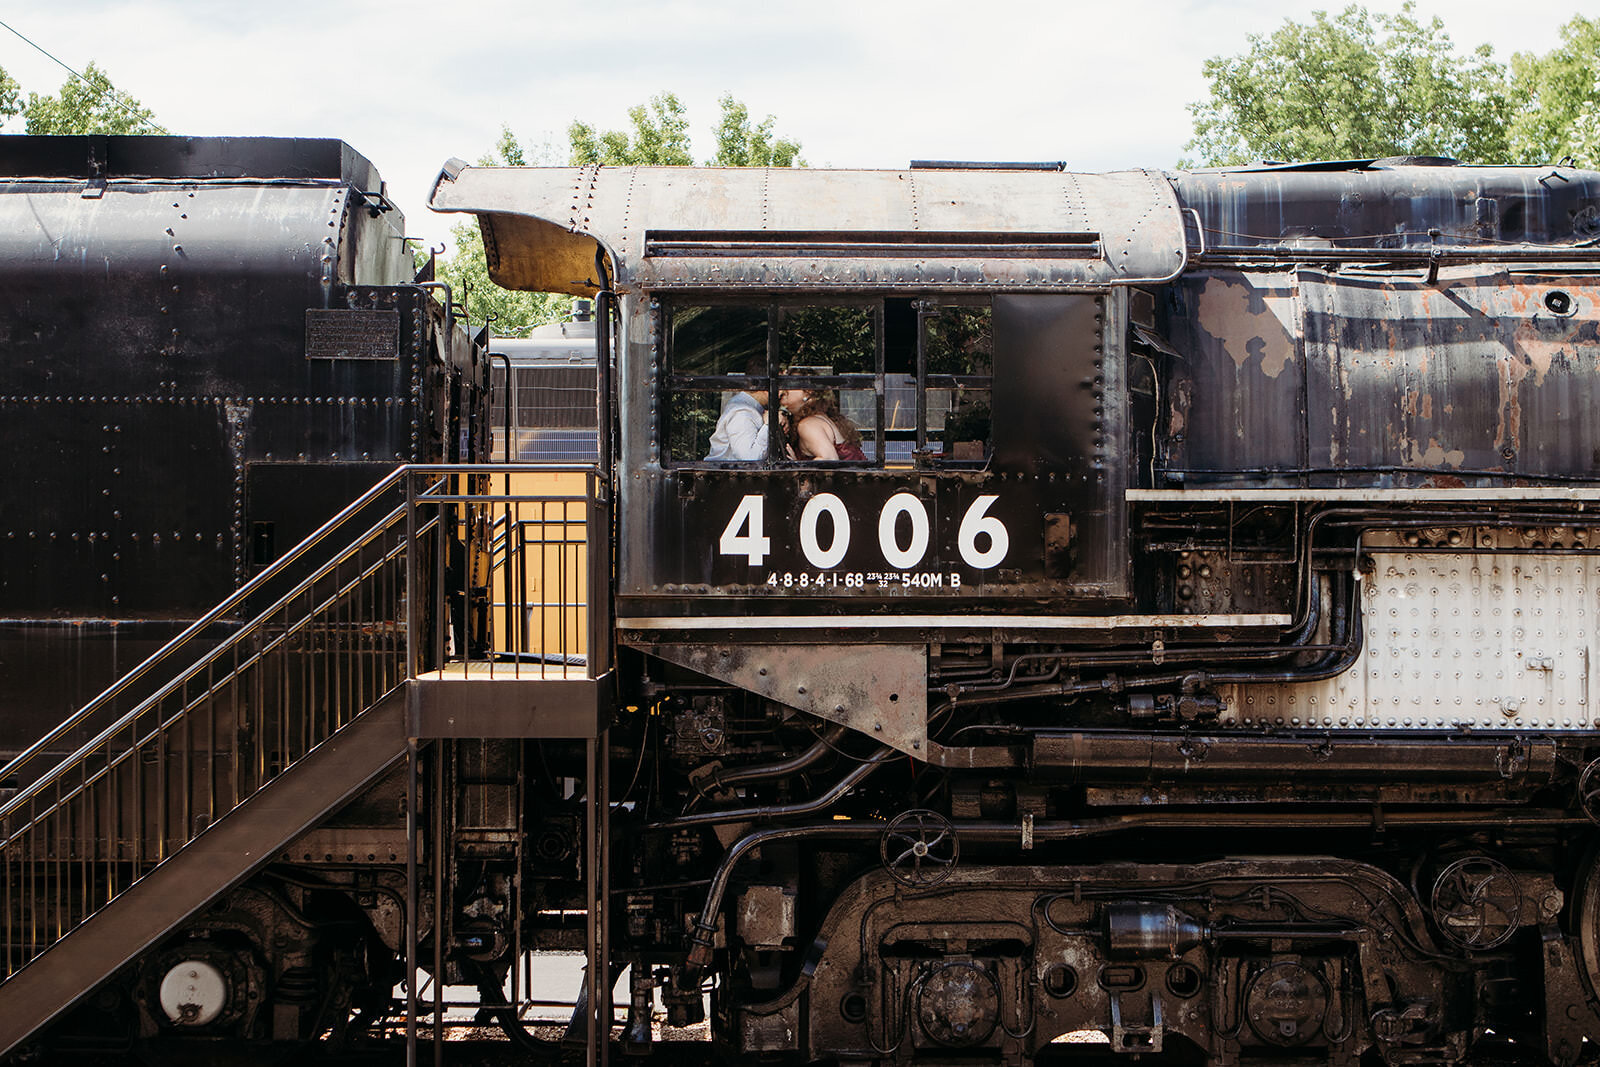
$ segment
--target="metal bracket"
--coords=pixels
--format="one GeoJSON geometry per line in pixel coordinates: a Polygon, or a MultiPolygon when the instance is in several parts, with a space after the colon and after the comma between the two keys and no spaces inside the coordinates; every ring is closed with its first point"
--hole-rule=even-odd
{"type": "Polygon", "coordinates": [[[755,647],[697,644],[651,645],[651,653],[665,660],[862,733],[917,758],[927,757],[927,666],[924,646],[886,645],[834,645],[755,647]]]}
{"type": "Polygon", "coordinates": [[[1135,1024],[1124,1022],[1122,1003],[1125,994],[1117,993],[1110,997],[1112,1029],[1111,1038],[1112,1052],[1121,1054],[1162,1053],[1164,1041],[1164,1024],[1160,997],[1153,993],[1149,994],[1149,1022],[1145,1024],[1135,1024]]]}

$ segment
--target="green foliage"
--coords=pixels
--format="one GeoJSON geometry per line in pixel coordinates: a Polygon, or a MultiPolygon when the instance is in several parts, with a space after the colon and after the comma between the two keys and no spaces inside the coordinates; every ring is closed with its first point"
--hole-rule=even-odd
{"type": "Polygon", "coordinates": [[[737,167],[747,166],[772,167],[805,166],[804,161],[799,158],[800,144],[784,137],[773,140],[774,116],[768,115],[758,126],[751,126],[748,107],[725,93],[719,100],[722,111],[722,118],[717,130],[717,153],[707,164],[714,166],[737,167]]]}
{"type": "MultiPolygon", "coordinates": [[[[688,165],[692,163],[686,108],[673,92],[663,92],[628,110],[632,130],[598,131],[594,126],[575,120],[568,128],[570,144],[569,162],[573,165],[688,165]]],[[[717,152],[706,164],[714,166],[804,166],[798,141],[774,137],[775,118],[769,114],[760,124],[752,124],[748,107],[726,93],[719,100],[722,113],[717,130],[717,152]]]]}
{"type": "Polygon", "coordinates": [[[992,374],[993,330],[992,306],[949,306],[940,309],[938,315],[927,319],[925,325],[926,368],[929,374],[982,375],[992,374]]]}
{"type": "Polygon", "coordinates": [[[1200,165],[1237,165],[1260,159],[1292,161],[1383,157],[1397,155],[1441,155],[1479,163],[1509,162],[1512,157],[1507,128],[1512,109],[1506,72],[1486,45],[1466,54],[1458,53],[1438,17],[1420,24],[1408,2],[1397,15],[1371,14],[1353,5],[1334,17],[1317,11],[1308,25],[1289,20],[1271,36],[1251,35],[1245,54],[1207,59],[1203,69],[1211,84],[1210,99],[1190,105],[1196,136],[1185,146],[1196,153],[1200,165]]]}
{"type": "Polygon", "coordinates": [[[1525,102],[1511,120],[1510,139],[1517,156],[1530,162],[1550,162],[1570,155],[1586,166],[1600,166],[1600,18],[1589,18],[1579,15],[1564,25],[1561,32],[1562,44],[1544,56],[1517,52],[1510,61],[1513,98],[1525,102]]]}
{"type": "Polygon", "coordinates": [[[807,307],[785,307],[780,313],[777,327],[779,372],[787,372],[832,374],[873,373],[875,366],[875,329],[873,309],[867,306],[826,305],[807,307]]]}
{"type": "Polygon", "coordinates": [[[491,166],[528,166],[527,153],[509,127],[503,124],[494,152],[480,160],[480,165],[491,166]]]}
{"type": "Polygon", "coordinates": [[[21,87],[4,69],[0,67],[0,124],[4,124],[8,120],[21,113],[22,108],[21,87]]]}
{"type": "Polygon", "coordinates": [[[648,105],[641,104],[630,109],[628,114],[633,126],[632,135],[625,131],[609,131],[599,134],[594,127],[575,119],[568,128],[571,150],[569,162],[573,165],[691,165],[686,110],[673,92],[663,92],[651,98],[648,105]]]}
{"type": "MultiPolygon", "coordinates": [[[[481,232],[474,222],[453,226],[453,250],[436,264],[437,278],[450,284],[453,296],[466,305],[469,322],[475,325],[490,321],[496,336],[523,336],[535,326],[563,319],[570,307],[571,297],[558,294],[539,294],[504,290],[489,280],[481,232]]],[[[602,132],[577,119],[569,125],[567,162],[571,165],[691,165],[687,110],[672,92],[663,92],[627,112],[633,129],[602,132]]],[[[727,166],[801,166],[798,141],[774,137],[775,118],[768,116],[761,124],[752,126],[747,108],[728,94],[721,98],[722,120],[718,130],[718,152],[711,164],[727,166]]],[[[493,151],[477,161],[480,166],[551,165],[558,152],[549,143],[527,149],[508,127],[503,126],[493,151]]]]}
{"type": "Polygon", "coordinates": [[[1568,143],[1569,153],[1580,165],[1591,168],[1600,167],[1600,103],[1589,102],[1571,126],[1568,143]]]}
{"type": "MultiPolygon", "coordinates": [[[[436,261],[436,279],[450,285],[453,298],[466,307],[469,325],[474,331],[485,322],[490,323],[493,335],[502,337],[524,336],[535,326],[562,320],[570,310],[572,298],[563,294],[535,293],[505,289],[490,281],[482,233],[474,220],[452,226],[452,246],[447,256],[436,261]]],[[[526,149],[509,128],[503,125],[495,149],[477,160],[479,166],[526,166],[531,156],[536,163],[548,163],[552,152],[548,144],[526,149]]]]}
{"type": "Polygon", "coordinates": [[[718,392],[674,391],[668,397],[668,456],[678,460],[699,460],[710,450],[710,439],[720,415],[723,396],[718,392]]]}
{"type": "MultiPolygon", "coordinates": [[[[91,61],[84,70],[82,79],[70,78],[62,86],[58,94],[53,96],[30,93],[21,111],[25,118],[25,132],[29,134],[140,134],[164,132],[155,121],[151,110],[116,90],[109,77],[91,61]]],[[[15,83],[0,75],[0,114],[5,110],[6,92],[5,81],[15,88],[15,83]]]]}

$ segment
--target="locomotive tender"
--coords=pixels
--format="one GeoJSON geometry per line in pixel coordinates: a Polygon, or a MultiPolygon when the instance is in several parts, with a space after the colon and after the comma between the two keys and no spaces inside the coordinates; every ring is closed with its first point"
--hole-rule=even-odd
{"type": "Polygon", "coordinates": [[[7,360],[0,376],[0,408],[11,475],[0,488],[0,748],[15,753],[85,703],[401,463],[479,460],[484,382],[463,334],[452,337],[445,309],[417,286],[400,219],[371,163],[339,141],[231,137],[6,137],[0,180],[0,265],[8,297],[0,311],[7,360]]]}
{"type": "MultiPolygon", "coordinates": [[[[673,1027],[702,1023],[726,1058],[853,1063],[1047,1063],[1086,1055],[1214,1063],[1589,1061],[1600,1036],[1600,726],[1590,708],[1600,496],[1600,426],[1592,416],[1600,332],[1600,174],[1565,167],[1489,168],[1402,159],[1182,173],[1075,174],[1053,166],[922,164],[901,172],[446,166],[431,206],[476,215],[500,285],[594,297],[599,490],[589,496],[583,611],[554,595],[474,564],[509,557],[512,529],[541,528],[521,553],[567,551],[569,539],[511,514],[545,492],[531,468],[481,467],[373,564],[410,552],[405,597],[375,596],[281,656],[375,641],[419,625],[437,635],[356,714],[276,779],[294,789],[342,741],[365,769],[346,797],[323,789],[315,825],[293,828],[127,957],[79,984],[144,1047],[356,1038],[422,1012],[417,987],[470,984],[530,1056],[554,1051],[519,1015],[521,969],[550,951],[583,948],[590,968],[572,1013],[593,1060],[605,1057],[613,985],[627,965],[625,1049],[651,1052],[656,1004],[673,1027]],[[790,452],[777,398],[796,389],[830,396],[860,435],[864,460],[810,461],[790,452]],[[720,409],[738,392],[766,398],[767,460],[706,460],[720,409]],[[581,617],[590,627],[582,659],[528,633],[529,619],[581,617]]],[[[457,445],[402,453],[410,462],[486,460],[481,354],[460,338],[457,368],[387,382],[415,411],[455,411],[457,445]]],[[[96,920],[91,916],[0,982],[1,1019],[96,920]]],[[[232,830],[228,812],[158,862],[130,860],[148,883],[232,830]]],[[[290,669],[284,708],[321,707],[335,675],[290,669]]],[[[283,336],[308,306],[333,307],[363,282],[343,278],[272,321],[283,336]]],[[[443,309],[397,278],[394,299],[453,337],[443,309]]],[[[4,872],[11,860],[22,787],[0,811],[4,872]]],[[[65,1048],[86,1030],[81,1009],[38,1038],[65,1048]]],[[[321,365],[296,335],[278,359],[289,374],[321,365]]],[[[7,618],[47,614],[0,583],[7,618]]],[[[345,501],[307,502],[304,531],[345,501]]],[[[61,182],[87,200],[95,175],[61,182]]],[[[169,619],[202,616],[175,595],[169,619]]]]}

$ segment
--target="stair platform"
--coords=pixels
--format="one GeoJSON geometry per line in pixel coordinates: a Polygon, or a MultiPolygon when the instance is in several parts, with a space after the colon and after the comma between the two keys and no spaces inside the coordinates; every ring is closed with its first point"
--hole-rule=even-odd
{"type": "Polygon", "coordinates": [[[609,672],[596,679],[588,676],[589,667],[579,664],[471,662],[448,664],[440,670],[425,672],[406,682],[409,735],[421,738],[595,738],[606,724],[603,718],[612,708],[613,675],[609,672]]]}

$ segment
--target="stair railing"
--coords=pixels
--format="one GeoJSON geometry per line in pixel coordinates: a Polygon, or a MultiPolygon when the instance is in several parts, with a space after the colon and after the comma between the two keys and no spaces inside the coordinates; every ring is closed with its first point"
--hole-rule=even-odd
{"type": "Polygon", "coordinates": [[[181,662],[215,625],[225,624],[255,597],[344,529],[390,491],[397,490],[412,468],[401,466],[321,526],[291,550],[247,582],[72,715],[63,720],[30,746],[0,768],[0,782],[13,782],[42,755],[53,751],[65,737],[84,730],[109,710],[140,681],[164,665],[181,662]]]}
{"type": "Polygon", "coordinates": [[[173,673],[171,679],[0,806],[0,929],[5,977],[15,973],[141,877],[276,778],[408,678],[456,658],[468,677],[474,660],[512,673],[574,666],[567,644],[572,627],[583,627],[581,674],[596,678],[609,661],[609,507],[603,482],[592,468],[402,467],[0,771],[0,776],[17,774],[75,732],[106,717],[140,677],[173,673]],[[496,652],[489,627],[530,618],[529,582],[510,578],[532,568],[563,585],[561,602],[536,609],[553,615],[559,635],[554,652],[532,647],[524,631],[518,647],[496,652]],[[399,489],[405,498],[279,596],[312,552],[359,527],[399,489]],[[554,493],[537,479],[563,473],[583,476],[583,490],[554,493]],[[505,494],[472,491],[489,472],[508,474],[505,494]],[[225,639],[207,648],[211,628],[225,621],[234,626],[225,639]],[[273,601],[264,611],[245,611],[256,596],[273,601]],[[588,595],[568,596],[568,579],[588,595]],[[199,652],[181,671],[174,664],[199,652]]]}

